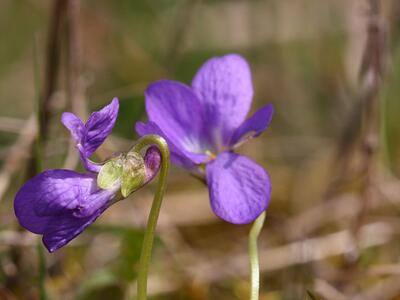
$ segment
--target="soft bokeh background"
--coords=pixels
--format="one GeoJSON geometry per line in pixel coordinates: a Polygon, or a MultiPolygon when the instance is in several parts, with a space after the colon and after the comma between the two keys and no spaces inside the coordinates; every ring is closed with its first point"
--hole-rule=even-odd
{"type": "MultiPolygon", "coordinates": [[[[276,111],[270,130],[245,145],[238,151],[250,156],[268,170],[273,180],[273,195],[259,243],[262,275],[260,299],[264,300],[307,299],[307,290],[324,299],[400,299],[400,184],[397,178],[400,171],[400,3],[396,0],[383,0],[377,21],[370,16],[368,0],[304,0],[290,1],[268,0],[239,1],[233,0],[134,0],[107,1],[103,0],[0,0],[0,299],[39,299],[41,273],[49,299],[133,299],[138,259],[145,224],[154,189],[154,183],[108,210],[98,221],[68,246],[40,260],[39,237],[25,231],[17,224],[12,207],[15,192],[32,173],[33,144],[37,135],[35,112],[47,96],[49,133],[42,151],[45,168],[82,168],[69,142],[69,135],[59,122],[60,112],[72,110],[83,117],[106,104],[116,95],[121,101],[120,115],[112,136],[97,153],[96,159],[104,159],[113,152],[127,150],[137,137],[133,129],[135,121],[145,119],[143,91],[150,82],[163,78],[174,79],[189,83],[200,65],[209,57],[235,52],[246,57],[251,65],[255,91],[252,112],[266,103],[273,103],[276,111]],[[385,68],[371,114],[364,114],[369,76],[359,72],[366,47],[367,22],[376,22],[387,48],[380,53],[385,68]],[[66,2],[61,9],[55,47],[49,47],[61,58],[47,70],[49,33],[54,26],[54,5],[66,2]],[[379,140],[379,148],[368,149],[368,128],[372,130],[373,145],[379,140]]],[[[210,209],[206,187],[175,166],[170,173],[168,190],[162,210],[150,277],[150,299],[248,299],[247,226],[230,225],[216,218],[210,209]]]]}

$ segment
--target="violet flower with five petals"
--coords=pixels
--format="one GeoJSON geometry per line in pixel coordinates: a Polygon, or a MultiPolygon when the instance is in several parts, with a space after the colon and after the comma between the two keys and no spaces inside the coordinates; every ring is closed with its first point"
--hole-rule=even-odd
{"type": "Polygon", "coordinates": [[[165,138],[168,143],[171,153],[171,158],[174,163],[196,173],[204,173],[208,186],[211,206],[216,215],[226,221],[236,224],[244,224],[252,222],[267,208],[271,193],[271,183],[268,173],[258,164],[244,156],[234,153],[234,149],[249,139],[260,135],[270,124],[273,113],[273,105],[267,105],[258,110],[253,116],[245,120],[251,105],[253,94],[253,89],[250,68],[245,59],[235,54],[230,54],[225,56],[213,58],[207,61],[196,74],[191,87],[177,81],[161,80],[150,85],[146,91],[146,109],[149,119],[148,123],[137,122],[136,131],[141,135],[156,134],[165,138]]]}
{"type": "MultiPolygon", "coordinates": [[[[114,98],[111,103],[99,111],[92,113],[85,125],[76,115],[67,112],[62,115],[61,121],[69,130],[75,142],[84,166],[88,172],[84,174],[69,170],[57,169],[47,170],[35,176],[24,184],[15,197],[14,208],[16,216],[22,226],[33,233],[43,235],[43,242],[49,252],[53,252],[66,244],[78,235],[88,226],[94,222],[110,205],[114,203],[121,187],[121,183],[117,180],[110,188],[104,189],[100,188],[97,183],[97,178],[102,165],[91,162],[89,158],[111,133],[117,118],[119,107],[118,99],[114,98]]],[[[151,147],[147,151],[143,160],[145,176],[141,186],[150,181],[158,171],[160,164],[160,155],[157,149],[151,147]]]]}

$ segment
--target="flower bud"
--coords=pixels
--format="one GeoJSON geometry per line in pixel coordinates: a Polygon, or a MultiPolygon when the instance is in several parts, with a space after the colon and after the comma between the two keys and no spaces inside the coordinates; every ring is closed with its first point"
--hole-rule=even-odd
{"type": "Polygon", "coordinates": [[[109,189],[118,183],[120,186],[122,196],[125,198],[134,191],[144,185],[146,176],[146,170],[144,160],[140,154],[135,152],[130,152],[128,153],[123,153],[116,157],[111,159],[102,166],[97,178],[97,185],[103,189],[109,189]]]}

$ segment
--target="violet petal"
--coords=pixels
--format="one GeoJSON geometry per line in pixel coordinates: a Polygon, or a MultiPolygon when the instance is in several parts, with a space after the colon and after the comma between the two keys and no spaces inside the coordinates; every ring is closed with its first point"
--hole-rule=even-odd
{"type": "Polygon", "coordinates": [[[208,137],[205,132],[203,126],[205,126],[203,114],[203,109],[197,97],[189,87],[177,81],[161,80],[150,85],[145,92],[146,102],[146,110],[150,121],[155,123],[170,140],[173,140],[175,145],[186,152],[197,153],[202,153],[209,149],[208,137]]]}
{"type": "Polygon", "coordinates": [[[233,135],[231,140],[230,145],[233,146],[238,143],[239,143],[244,139],[246,139],[257,136],[267,129],[272,119],[273,113],[273,106],[270,104],[263,107],[257,111],[236,130],[233,135]]]}
{"type": "Polygon", "coordinates": [[[147,149],[147,150],[145,154],[144,159],[146,174],[145,184],[151,181],[157,174],[160,168],[161,164],[162,157],[160,152],[156,146],[152,146],[147,149]]]}
{"type": "Polygon", "coordinates": [[[93,172],[99,172],[100,167],[89,160],[89,158],[111,133],[112,129],[114,126],[117,118],[119,107],[119,103],[117,98],[114,98],[111,103],[100,110],[91,114],[85,126],[78,117],[72,113],[68,112],[63,113],[61,119],[62,122],[69,131],[74,139],[82,161],[86,170],[93,172]]]}
{"type": "Polygon", "coordinates": [[[205,120],[207,125],[210,129],[209,134],[212,138],[213,143],[220,149],[228,145],[234,130],[240,126],[249,111],[253,95],[253,90],[251,74],[249,66],[246,60],[240,56],[235,54],[230,54],[223,56],[210,59],[199,69],[192,83],[193,88],[201,103],[205,112],[205,120]]]}
{"type": "Polygon", "coordinates": [[[79,203],[81,191],[90,191],[94,178],[68,170],[49,170],[39,174],[26,182],[18,192],[15,197],[14,206],[16,216],[22,226],[35,233],[43,233],[46,224],[49,216],[60,215],[74,209],[79,203]]]}
{"type": "Polygon", "coordinates": [[[111,103],[100,110],[91,114],[85,126],[85,133],[83,141],[83,148],[85,149],[87,157],[93,154],[95,150],[99,147],[110,134],[114,126],[118,115],[119,107],[119,102],[117,98],[114,98],[111,103]]]}
{"type": "Polygon", "coordinates": [[[80,143],[77,146],[80,156],[80,158],[86,170],[92,172],[99,173],[99,172],[101,168],[101,164],[97,164],[91,161],[87,155],[87,153],[80,143]]]}
{"type": "Polygon", "coordinates": [[[271,184],[269,176],[265,170],[258,164],[246,157],[230,152],[223,152],[217,156],[215,160],[207,164],[206,168],[207,180],[211,204],[213,210],[221,219],[234,224],[246,224],[255,220],[267,207],[270,201],[271,189],[271,184]]]}
{"type": "Polygon", "coordinates": [[[86,217],[82,218],[78,218],[71,215],[62,215],[58,217],[52,217],[48,223],[43,234],[43,242],[49,252],[53,252],[64,246],[78,235],[96,220],[101,214],[108,207],[110,203],[108,203],[101,207],[90,215],[86,217]]]}
{"type": "Polygon", "coordinates": [[[138,134],[142,136],[151,134],[155,134],[161,136],[166,140],[168,145],[170,149],[171,156],[171,160],[176,164],[180,166],[189,170],[193,168],[198,164],[205,163],[208,159],[207,155],[199,153],[192,153],[186,150],[182,147],[177,146],[180,140],[176,141],[176,135],[169,136],[164,133],[154,122],[142,123],[144,122],[136,122],[135,128],[138,134]]]}
{"type": "MultiPolygon", "coordinates": [[[[117,190],[102,190],[97,187],[95,176],[83,174],[68,170],[49,170],[39,174],[26,182],[18,192],[15,198],[14,205],[15,214],[21,225],[29,231],[39,234],[45,234],[49,238],[62,239],[66,243],[72,239],[97,217],[99,213],[109,206],[117,190]],[[69,226],[70,230],[65,229],[66,221],[70,222],[69,226]]],[[[49,251],[55,246],[52,242],[49,251]]]]}
{"type": "Polygon", "coordinates": [[[80,143],[82,138],[84,135],[85,131],[85,127],[81,120],[74,114],[69,112],[64,112],[61,117],[61,121],[64,125],[70,132],[72,136],[76,143],[80,143]]]}

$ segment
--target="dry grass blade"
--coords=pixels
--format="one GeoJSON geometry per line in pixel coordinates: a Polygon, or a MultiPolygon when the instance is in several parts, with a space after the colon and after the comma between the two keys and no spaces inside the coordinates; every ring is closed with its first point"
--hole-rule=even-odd
{"type": "Polygon", "coordinates": [[[15,173],[20,170],[24,162],[30,157],[32,145],[36,138],[38,129],[36,121],[36,117],[33,113],[25,123],[21,130],[19,135],[15,143],[10,148],[6,156],[5,162],[0,172],[0,201],[2,200],[6,192],[12,178],[15,173]]]}
{"type": "MultiPolygon", "coordinates": [[[[271,272],[301,264],[305,264],[325,259],[332,256],[348,254],[354,252],[354,241],[350,230],[343,230],[334,233],[319,237],[311,238],[276,247],[260,249],[259,255],[260,259],[260,268],[261,272],[271,272]]],[[[246,276],[248,272],[248,261],[247,254],[243,254],[228,256],[214,260],[200,261],[191,261],[186,270],[196,282],[207,283],[218,282],[225,279],[246,276]]],[[[397,233],[395,228],[386,223],[381,222],[377,222],[362,226],[360,232],[360,242],[359,246],[361,250],[382,245],[392,241],[393,235],[397,233]]],[[[162,274],[162,277],[155,275],[151,276],[149,287],[149,294],[154,295],[170,292],[180,286],[175,277],[173,285],[168,284],[167,274],[162,274]]],[[[186,253],[180,253],[181,261],[185,261],[185,258],[192,256],[186,253]]]]}

